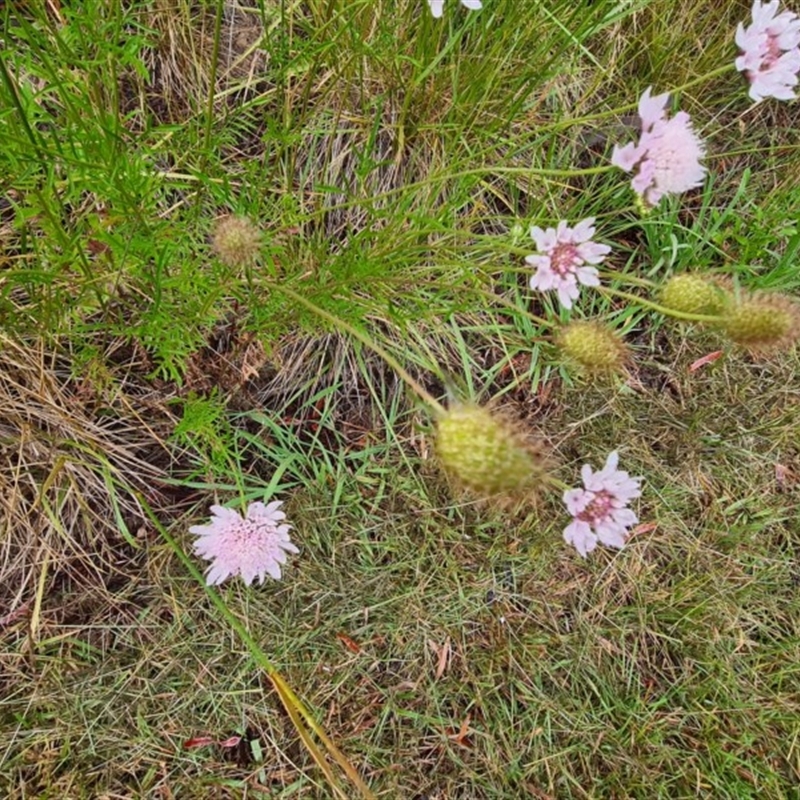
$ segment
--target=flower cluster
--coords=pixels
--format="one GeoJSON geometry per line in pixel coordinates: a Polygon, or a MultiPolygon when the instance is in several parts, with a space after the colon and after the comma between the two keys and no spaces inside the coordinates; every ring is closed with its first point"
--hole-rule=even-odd
{"type": "Polygon", "coordinates": [[[555,290],[564,308],[570,309],[573,301],[579,297],[578,284],[597,287],[600,283],[597,269],[593,266],[602,262],[611,249],[608,245],[599,244],[591,240],[595,233],[594,218],[586,218],[571,229],[566,221],[559,222],[558,227],[544,230],[536,226],[532,227],[530,233],[536,243],[539,253],[527,256],[525,261],[537,270],[530,280],[530,288],[542,291],[555,290]]]}
{"type": "Polygon", "coordinates": [[[783,100],[795,99],[796,95],[793,87],[797,86],[800,69],[800,19],[795,13],[788,11],[778,14],[779,2],[774,0],[765,4],[755,0],[752,10],[752,25],[745,27],[743,23],[738,24],[735,40],[743,52],[735,61],[737,70],[745,73],[750,83],[749,95],[756,103],[767,97],[783,100]]]}
{"type": "MultiPolygon", "coordinates": [[[[443,14],[444,0],[428,0],[428,4],[430,8],[433,17],[437,18],[441,18],[443,14]]],[[[462,5],[471,10],[479,10],[482,8],[482,4],[481,0],[460,0],[462,5]]]]}
{"type": "Polygon", "coordinates": [[[631,500],[640,496],[640,479],[630,477],[626,471],[617,470],[618,454],[615,450],[608,457],[602,470],[594,473],[589,465],[584,465],[581,472],[584,488],[577,488],[566,491],[563,498],[568,511],[574,519],[564,530],[564,541],[574,546],[580,555],[584,557],[596,547],[598,541],[610,547],[621,548],[625,545],[628,534],[627,529],[638,522],[636,514],[627,507],[631,500]]]}
{"type": "Polygon", "coordinates": [[[222,262],[228,266],[234,267],[252,264],[256,261],[261,248],[262,235],[258,227],[247,217],[229,215],[219,220],[215,228],[212,241],[214,250],[222,262]]]}
{"type": "Polygon", "coordinates": [[[250,504],[244,518],[234,510],[216,505],[211,506],[212,518],[210,524],[191,526],[190,532],[200,537],[194,544],[194,552],[212,562],[207,572],[207,583],[211,585],[220,584],[229,577],[240,575],[245,584],[250,585],[257,577],[262,584],[266,574],[278,581],[281,577],[281,565],[286,562],[286,553],[299,553],[298,549],[289,539],[290,524],[280,524],[285,518],[285,513],[279,510],[282,501],[273,501],[267,505],[257,502],[250,504]]]}
{"type": "Polygon", "coordinates": [[[669,93],[651,96],[651,87],[647,88],[639,100],[638,109],[641,120],[641,135],[638,143],[631,142],[621,148],[615,145],[610,162],[628,172],[636,170],[631,186],[647,205],[656,206],[665,194],[678,194],[699,186],[703,181],[706,168],[699,162],[704,153],[704,145],[693,131],[689,114],[680,111],[672,118],[667,118],[665,109],[669,93]]]}
{"type": "MultiPolygon", "coordinates": [[[[515,496],[548,481],[545,457],[514,424],[475,405],[462,405],[442,414],[437,430],[437,452],[443,467],[462,485],[486,497],[515,496]]],[[[637,102],[642,131],[637,142],[614,146],[610,164],[633,174],[631,184],[644,206],[655,208],[665,195],[677,195],[700,186],[705,179],[705,146],[686,111],[668,114],[669,92],[653,95],[649,86],[637,102]]],[[[674,276],[661,290],[662,307],[689,319],[711,324],[725,333],[732,342],[755,352],[793,345],[800,337],[800,305],[779,294],[734,294],[721,280],[711,281],[696,273],[674,276]]],[[[281,501],[251,503],[244,517],[233,510],[214,504],[209,524],[192,526],[195,553],[211,562],[205,577],[210,586],[239,575],[247,586],[268,576],[278,580],[289,553],[300,552],[290,540],[281,501]]],[[[562,499],[572,519],[563,531],[564,539],[584,557],[600,544],[622,549],[637,518],[628,505],[641,495],[641,480],[618,468],[618,453],[613,451],[599,472],[584,464],[581,472],[583,487],[565,490],[562,499]]],[[[795,99],[800,70],[800,17],[792,11],[779,12],[779,0],[754,0],[751,25],[738,24],[735,40],[741,51],[734,64],[750,80],[749,96],[757,102],[769,97],[784,100],[795,99]]],[[[538,251],[524,259],[534,270],[529,287],[543,292],[555,291],[562,306],[569,310],[580,295],[579,286],[600,286],[599,266],[612,249],[595,241],[595,217],[588,217],[572,227],[564,219],[554,228],[531,227],[530,233],[538,251]]],[[[557,342],[565,355],[589,374],[621,370],[628,353],[614,331],[594,321],[578,320],[564,327],[557,342]]],[[[220,221],[213,236],[214,252],[229,266],[249,265],[257,260],[261,246],[261,232],[245,217],[227,217],[220,221]]],[[[446,0],[426,0],[433,18],[442,18],[446,0]]],[[[482,9],[482,0],[459,0],[469,10],[482,9]]]]}

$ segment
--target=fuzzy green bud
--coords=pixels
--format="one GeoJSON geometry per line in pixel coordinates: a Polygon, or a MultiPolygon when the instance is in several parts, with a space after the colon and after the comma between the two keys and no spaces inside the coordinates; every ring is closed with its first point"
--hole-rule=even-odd
{"type": "Polygon", "coordinates": [[[667,281],[661,289],[660,300],[662,305],[672,310],[689,314],[715,315],[720,313],[725,303],[725,293],[722,288],[710,280],[694,274],[682,274],[674,276],[667,281]]]}
{"type": "Polygon", "coordinates": [[[790,299],[780,294],[756,294],[742,297],[729,304],[722,316],[720,327],[734,343],[752,351],[765,351],[789,348],[800,336],[800,307],[790,299]]]}
{"type": "Polygon", "coordinates": [[[583,372],[595,375],[623,371],[627,357],[627,349],[618,335],[608,327],[596,321],[575,321],[563,328],[558,337],[558,344],[563,355],[583,372]]]}
{"type": "Polygon", "coordinates": [[[218,222],[213,235],[213,249],[224,264],[232,267],[249,265],[255,262],[260,252],[262,237],[261,231],[247,217],[227,216],[218,222]]]}
{"type": "Polygon", "coordinates": [[[453,407],[439,420],[436,445],[439,459],[446,471],[460,484],[483,498],[513,497],[540,482],[544,473],[544,459],[541,453],[516,426],[502,417],[476,405],[466,404],[453,407]]]}

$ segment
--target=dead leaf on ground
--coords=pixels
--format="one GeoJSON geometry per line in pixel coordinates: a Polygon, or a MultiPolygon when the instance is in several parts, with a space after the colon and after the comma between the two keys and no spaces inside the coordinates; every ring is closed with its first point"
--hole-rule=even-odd
{"type": "Polygon", "coordinates": [[[213,737],[207,736],[194,737],[184,741],[182,745],[184,749],[191,749],[215,744],[223,748],[231,748],[236,746],[241,742],[242,737],[238,735],[234,735],[222,741],[216,741],[213,737]]]}
{"type": "Polygon", "coordinates": [[[435,672],[435,680],[440,680],[448,666],[452,650],[449,636],[441,646],[439,646],[431,640],[428,640],[428,645],[432,652],[437,655],[437,664],[435,672]]]}
{"type": "Polygon", "coordinates": [[[723,354],[722,349],[717,351],[714,351],[694,361],[689,367],[689,372],[693,373],[705,366],[718,360],[723,354]]]}
{"type": "Polygon", "coordinates": [[[472,732],[469,727],[471,716],[468,714],[461,724],[457,733],[448,735],[448,738],[456,744],[462,747],[471,748],[471,743],[469,740],[469,734],[472,732]]]}
{"type": "Polygon", "coordinates": [[[785,489],[789,489],[796,485],[800,482],[800,476],[788,467],[782,464],[776,463],[774,467],[775,479],[779,487],[785,489]]]}
{"type": "Polygon", "coordinates": [[[347,649],[354,654],[358,654],[362,651],[360,645],[352,638],[341,632],[337,632],[336,637],[343,645],[347,649]]]}

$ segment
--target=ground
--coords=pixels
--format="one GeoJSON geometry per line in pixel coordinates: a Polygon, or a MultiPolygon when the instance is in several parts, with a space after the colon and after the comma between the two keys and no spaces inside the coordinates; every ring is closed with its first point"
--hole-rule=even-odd
{"type": "Polygon", "coordinates": [[[672,274],[697,271],[749,291],[798,295],[797,104],[750,103],[745,78],[732,68],[735,23],[748,18],[749,4],[733,2],[711,14],[702,0],[531,4],[521,19],[514,0],[487,0],[479,13],[448,2],[443,21],[433,21],[424,2],[68,2],[4,7],[0,224],[0,427],[3,524],[0,545],[0,787],[11,798],[365,797],[342,772],[321,770],[269,677],[266,656],[377,797],[425,800],[540,798],[793,798],[800,783],[798,666],[800,662],[800,384],[797,348],[752,352],[729,343],[718,327],[671,320],[657,310],[660,283],[672,274]],[[643,485],[638,524],[623,551],[600,548],[584,560],[561,539],[569,516],[552,485],[506,503],[484,502],[453,483],[436,460],[435,414],[393,364],[440,403],[484,402],[540,442],[555,480],[577,486],[581,464],[600,467],[611,450],[643,485]],[[591,216],[612,250],[598,291],[584,290],[573,318],[598,318],[624,337],[629,356],[621,373],[592,379],[560,361],[557,331],[567,312],[528,288],[529,227],[591,216]],[[707,141],[707,184],[642,217],[624,173],[607,169],[611,146],[636,137],[635,101],[648,84],[672,93],[707,141]],[[282,499],[299,548],[279,582],[223,584],[220,609],[198,579],[189,526],[204,523],[214,501],[238,507],[266,497],[282,499]],[[257,233],[254,252],[227,257],[214,233],[230,214],[248,218],[257,233]]]}

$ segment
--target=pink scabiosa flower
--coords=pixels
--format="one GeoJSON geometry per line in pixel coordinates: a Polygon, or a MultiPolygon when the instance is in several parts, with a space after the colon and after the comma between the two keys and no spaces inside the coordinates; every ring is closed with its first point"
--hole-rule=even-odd
{"type": "Polygon", "coordinates": [[[615,450],[608,457],[602,470],[594,473],[589,465],[584,465],[581,472],[584,488],[569,489],[564,494],[563,499],[569,513],[573,516],[573,521],[564,529],[564,539],[568,544],[572,544],[583,558],[596,547],[598,540],[609,547],[622,548],[627,540],[627,528],[638,522],[637,515],[627,507],[632,499],[640,496],[640,479],[630,477],[626,471],[617,470],[618,454],[615,450]]]}
{"type": "Polygon", "coordinates": [[[670,93],[651,96],[651,87],[647,88],[640,98],[638,109],[642,125],[642,131],[638,144],[631,142],[621,147],[615,145],[610,163],[628,172],[636,170],[631,186],[649,207],[656,206],[665,194],[679,194],[702,184],[706,170],[700,161],[704,154],[704,145],[692,129],[691,120],[686,112],[678,112],[673,118],[667,118],[665,107],[670,93]]]}
{"type": "Polygon", "coordinates": [[[206,578],[208,585],[220,584],[230,576],[240,575],[245,584],[249,585],[258,577],[262,584],[266,573],[278,581],[281,577],[281,564],[286,563],[286,552],[299,553],[298,549],[289,539],[290,525],[281,523],[285,518],[285,513],[279,510],[282,501],[273,501],[267,505],[257,502],[250,504],[244,518],[235,510],[215,505],[211,506],[212,518],[210,524],[192,526],[188,531],[200,537],[194,544],[195,553],[211,561],[206,578]]]}
{"type": "MultiPolygon", "coordinates": [[[[430,8],[433,17],[437,18],[441,18],[443,14],[444,0],[428,0],[428,4],[430,8]]],[[[482,8],[482,4],[481,0],[460,0],[462,5],[471,10],[479,10],[482,8]]]]}
{"type": "Polygon", "coordinates": [[[750,83],[749,96],[758,103],[767,96],[781,100],[790,100],[796,97],[793,87],[797,86],[800,69],[800,19],[795,13],[788,11],[778,14],[779,0],[766,3],[755,0],[752,10],[752,24],[746,28],[742,22],[738,25],[735,40],[743,52],[734,62],[738,71],[745,72],[750,83]]]}
{"type": "Polygon", "coordinates": [[[578,283],[588,286],[600,286],[597,268],[593,266],[602,262],[611,250],[609,246],[593,242],[595,218],[591,217],[579,222],[574,228],[570,228],[566,221],[561,221],[556,228],[543,229],[533,225],[530,232],[539,252],[526,257],[526,262],[537,270],[530,280],[530,287],[541,291],[556,290],[561,304],[569,310],[579,295],[578,283]]]}

